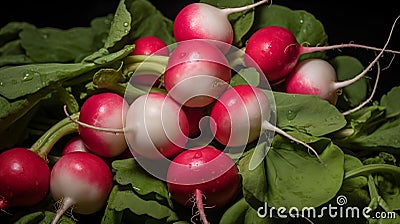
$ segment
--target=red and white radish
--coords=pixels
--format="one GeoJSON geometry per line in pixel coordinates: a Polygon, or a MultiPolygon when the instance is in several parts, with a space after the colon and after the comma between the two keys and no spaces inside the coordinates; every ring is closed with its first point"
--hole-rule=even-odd
{"type": "Polygon", "coordinates": [[[25,148],[15,148],[4,151],[0,155],[0,211],[10,207],[25,206],[32,206],[38,203],[45,198],[48,192],[49,188],[50,170],[46,161],[33,152],[25,148]]]}
{"type": "Polygon", "coordinates": [[[262,133],[268,130],[276,132],[304,146],[315,154],[321,162],[322,162],[317,153],[311,146],[291,136],[269,122],[271,110],[269,101],[267,95],[260,88],[250,85],[240,85],[234,86],[226,91],[216,102],[213,106],[210,115],[211,118],[210,123],[211,128],[215,130],[215,138],[222,144],[229,147],[238,147],[243,146],[258,139],[262,133]]]}
{"type": "Polygon", "coordinates": [[[125,99],[121,96],[115,93],[107,92],[96,94],[86,99],[81,108],[79,118],[80,125],[79,126],[79,133],[86,146],[90,151],[103,157],[114,157],[122,153],[127,147],[124,135],[122,133],[112,133],[102,130],[96,130],[93,128],[83,125],[83,123],[88,125],[97,127],[100,129],[117,129],[122,130],[124,126],[126,114],[128,110],[129,106],[125,99]]]}
{"type": "MultiPolygon", "coordinates": [[[[289,73],[294,69],[301,55],[308,53],[348,47],[354,47],[381,51],[383,49],[351,43],[327,46],[308,47],[299,45],[293,33],[287,28],[279,26],[268,26],[257,30],[250,37],[246,45],[245,51],[246,55],[244,59],[246,65],[250,67],[254,67],[254,62],[259,66],[261,70],[272,85],[276,85],[284,81],[289,73]]],[[[398,54],[400,52],[388,50],[385,49],[385,51],[398,54]]]]}
{"type": "MultiPolygon", "coordinates": [[[[253,4],[236,8],[227,8],[221,9],[211,5],[203,3],[193,3],[188,5],[181,10],[180,11],[175,18],[173,30],[174,36],[177,42],[195,39],[209,39],[223,42],[229,45],[232,44],[234,35],[232,26],[228,19],[228,15],[233,13],[240,12],[251,9],[257,6],[268,2],[267,0],[263,0],[253,4]]],[[[223,46],[224,51],[230,48],[224,48],[228,45],[223,46]]]]}
{"type": "Polygon", "coordinates": [[[231,70],[228,61],[223,53],[212,44],[215,41],[199,40],[190,40],[188,41],[180,42],[171,54],[164,75],[164,84],[169,96],[181,104],[190,107],[203,107],[210,104],[224,92],[229,85],[231,77],[231,70]]]}
{"type": "Polygon", "coordinates": [[[56,224],[61,217],[69,208],[73,207],[73,212],[80,214],[92,214],[98,211],[104,207],[113,185],[113,177],[109,166],[99,157],[94,154],[85,152],[72,152],[61,157],[55,164],[51,171],[50,182],[50,193],[54,200],[60,202],[60,207],[57,212],[51,224],[56,224]]]}
{"type": "Polygon", "coordinates": [[[338,97],[337,93],[340,89],[350,85],[357,81],[368,73],[378,61],[385,51],[389,43],[396,22],[399,17],[398,17],[392,27],[392,29],[384,46],[375,58],[362,72],[351,79],[339,82],[337,80],[336,72],[332,65],[323,59],[307,59],[299,63],[288,76],[286,82],[286,92],[288,93],[307,94],[317,96],[335,105],[337,101],[338,97]]]}
{"type": "Polygon", "coordinates": [[[218,209],[226,205],[234,199],[238,191],[240,180],[237,168],[233,160],[221,151],[209,146],[189,149],[181,153],[173,159],[168,169],[167,178],[167,186],[172,198],[181,205],[192,207],[191,199],[195,197],[195,204],[198,210],[203,223],[208,223],[204,210],[204,205],[210,207],[214,210],[218,209]]]}
{"type": "Polygon", "coordinates": [[[169,55],[169,51],[165,42],[159,38],[154,36],[144,36],[134,41],[135,47],[136,48],[132,51],[131,55],[149,55],[154,54],[158,55],[167,56],[169,55]]]}
{"type": "Polygon", "coordinates": [[[149,159],[173,158],[183,150],[188,139],[189,129],[188,121],[185,113],[181,108],[181,106],[165,94],[163,93],[151,92],[137,98],[130,106],[126,116],[125,134],[126,140],[130,149],[133,153],[149,159]]]}
{"type": "Polygon", "coordinates": [[[65,145],[62,151],[62,155],[68,154],[69,153],[78,151],[85,152],[90,152],[90,150],[88,150],[82,139],[79,135],[72,137],[65,145]]]}

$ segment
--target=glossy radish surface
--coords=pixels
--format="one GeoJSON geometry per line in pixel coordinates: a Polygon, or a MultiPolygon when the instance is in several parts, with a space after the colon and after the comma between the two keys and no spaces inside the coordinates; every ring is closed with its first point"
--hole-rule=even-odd
{"type": "Polygon", "coordinates": [[[315,154],[319,159],[322,162],[315,150],[307,144],[293,137],[277,127],[270,123],[271,111],[270,105],[266,93],[257,87],[250,85],[244,84],[240,85],[234,86],[225,92],[212,107],[210,115],[211,118],[210,123],[211,128],[215,130],[215,138],[222,144],[226,146],[236,147],[243,146],[258,139],[263,132],[268,131],[273,131],[293,141],[303,145],[315,154]]]}
{"type": "MultiPolygon", "coordinates": [[[[288,75],[294,68],[296,66],[301,55],[308,53],[348,47],[370,49],[383,52],[387,50],[373,47],[355,44],[343,44],[327,46],[321,46],[311,47],[301,46],[297,41],[293,33],[287,28],[280,26],[267,26],[259,29],[251,35],[246,45],[245,52],[247,56],[244,59],[246,65],[254,67],[254,63],[258,63],[257,64],[272,86],[278,84],[284,81],[288,75]]],[[[398,51],[388,51],[398,54],[398,51]]]]}
{"type": "Polygon", "coordinates": [[[178,154],[183,150],[188,139],[189,129],[188,121],[186,116],[180,105],[163,93],[151,92],[137,98],[130,106],[126,118],[126,126],[125,137],[131,151],[135,154],[152,159],[159,159],[165,157],[172,158],[178,154]]]}
{"type": "Polygon", "coordinates": [[[85,152],[72,152],[61,157],[55,164],[51,171],[50,184],[50,192],[55,201],[59,201],[61,205],[52,223],[55,224],[65,212],[69,208],[73,207],[73,212],[80,214],[91,214],[97,212],[105,206],[107,199],[113,185],[113,177],[110,169],[106,163],[99,157],[94,154],[85,152]]]}
{"type": "MultiPolygon", "coordinates": [[[[100,128],[107,128],[122,129],[124,125],[124,120],[129,107],[128,104],[124,98],[117,94],[109,92],[105,92],[90,96],[83,104],[80,111],[79,120],[80,122],[100,128]]],[[[103,157],[114,157],[122,153],[127,147],[124,135],[121,133],[115,133],[97,130],[79,125],[79,133],[85,144],[90,151],[103,157]]]]}
{"type": "Polygon", "coordinates": [[[203,205],[203,200],[205,205],[215,210],[224,206],[233,200],[237,193],[240,182],[237,168],[233,160],[221,151],[209,146],[192,148],[181,153],[173,159],[168,169],[167,178],[167,185],[172,198],[180,204],[185,206],[192,207],[191,198],[195,198],[197,208],[204,222],[205,216],[203,205]]]}
{"type": "Polygon", "coordinates": [[[145,36],[140,38],[139,38],[133,43],[135,44],[135,48],[131,54],[132,55],[149,55],[153,54],[167,56],[169,55],[169,51],[165,42],[159,38],[154,36],[145,36]]]}
{"type": "Polygon", "coordinates": [[[62,154],[63,155],[73,152],[79,151],[86,152],[90,152],[87,148],[82,139],[79,135],[71,138],[65,145],[63,149],[62,154]]]}
{"type": "Polygon", "coordinates": [[[4,151],[0,155],[0,210],[3,210],[9,207],[24,206],[31,206],[36,204],[43,200],[47,194],[49,189],[50,170],[47,164],[43,159],[33,152],[25,148],[15,148],[4,151]]]}
{"type": "Polygon", "coordinates": [[[267,2],[266,0],[262,0],[251,5],[235,8],[229,8],[221,9],[211,5],[203,3],[193,3],[186,6],[179,12],[175,18],[173,30],[174,36],[177,42],[196,39],[207,39],[220,41],[228,44],[232,44],[234,35],[232,25],[228,19],[228,15],[237,12],[245,11],[267,2]]]}
{"type": "Polygon", "coordinates": [[[196,40],[192,40],[179,43],[170,56],[164,76],[164,84],[169,96],[181,104],[190,107],[203,107],[208,105],[211,103],[225,91],[231,78],[231,70],[228,61],[222,52],[210,43],[214,41],[196,40]]]}

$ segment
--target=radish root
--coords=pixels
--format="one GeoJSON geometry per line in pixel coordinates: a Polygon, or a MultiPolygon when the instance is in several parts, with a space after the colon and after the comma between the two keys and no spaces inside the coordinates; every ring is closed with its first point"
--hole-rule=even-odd
{"type": "Polygon", "coordinates": [[[197,208],[199,213],[200,219],[203,224],[210,224],[207,219],[204,211],[203,196],[204,196],[201,190],[197,189],[196,188],[195,193],[196,206],[197,208]]]}

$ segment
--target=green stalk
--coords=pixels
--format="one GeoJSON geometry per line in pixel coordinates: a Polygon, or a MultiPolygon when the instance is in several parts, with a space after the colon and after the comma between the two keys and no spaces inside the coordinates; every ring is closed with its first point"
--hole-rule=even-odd
{"type": "MultiPolygon", "coordinates": [[[[43,134],[32,146],[29,150],[33,151],[37,154],[42,158],[47,161],[47,156],[55,144],[63,137],[69,134],[76,133],[78,132],[78,125],[69,118],[67,117],[60,121],[54,125],[43,134]]],[[[76,113],[72,115],[71,116],[72,119],[77,120],[79,117],[79,113],[76,113]]]]}
{"type": "Polygon", "coordinates": [[[350,171],[345,174],[344,179],[346,179],[358,176],[367,176],[373,173],[387,172],[389,173],[396,174],[400,176],[400,167],[394,166],[395,165],[383,164],[368,164],[370,165],[365,165],[361,167],[354,169],[350,171]]]}

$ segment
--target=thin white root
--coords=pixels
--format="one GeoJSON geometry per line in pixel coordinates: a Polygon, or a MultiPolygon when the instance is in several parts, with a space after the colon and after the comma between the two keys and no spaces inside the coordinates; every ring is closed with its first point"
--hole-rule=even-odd
{"type": "Polygon", "coordinates": [[[66,198],[61,199],[61,207],[57,209],[56,215],[55,215],[54,219],[53,219],[51,224],[57,224],[60,219],[65,212],[72,206],[76,203],[72,199],[68,197],[66,198]]]}
{"type": "Polygon", "coordinates": [[[367,99],[356,107],[344,112],[341,113],[344,115],[348,115],[360,109],[366,105],[367,104],[371,102],[373,98],[377,88],[380,74],[381,71],[379,62],[377,62],[377,73],[375,83],[372,90],[371,94],[368,99],[367,99]]]}
{"type": "Polygon", "coordinates": [[[353,78],[345,81],[340,82],[336,82],[333,86],[337,89],[343,88],[347,86],[352,84],[357,81],[368,73],[372,68],[378,61],[381,57],[385,51],[390,41],[396,24],[400,16],[398,16],[395,20],[392,26],[388,37],[386,42],[384,46],[379,53],[371,63],[359,74],[353,78]]]}
{"type": "Polygon", "coordinates": [[[99,127],[91,125],[85,123],[75,119],[70,116],[67,110],[67,108],[65,104],[64,106],[64,112],[67,117],[73,122],[77,124],[86,128],[88,128],[99,131],[108,132],[115,133],[113,134],[123,133],[127,131],[126,129],[107,128],[103,127],[99,127]]]}
{"type": "Polygon", "coordinates": [[[299,140],[288,134],[281,129],[273,125],[267,121],[263,122],[263,129],[277,132],[278,134],[282,135],[287,138],[304,146],[310,151],[317,157],[321,164],[325,164],[324,163],[323,161],[315,150],[315,149],[306,143],[299,140]]]}
{"type": "Polygon", "coordinates": [[[233,13],[240,12],[251,9],[255,7],[268,2],[268,0],[262,0],[260,1],[250,5],[242,6],[244,7],[231,8],[227,8],[221,9],[221,12],[225,14],[226,15],[232,14],[233,13]]]}

